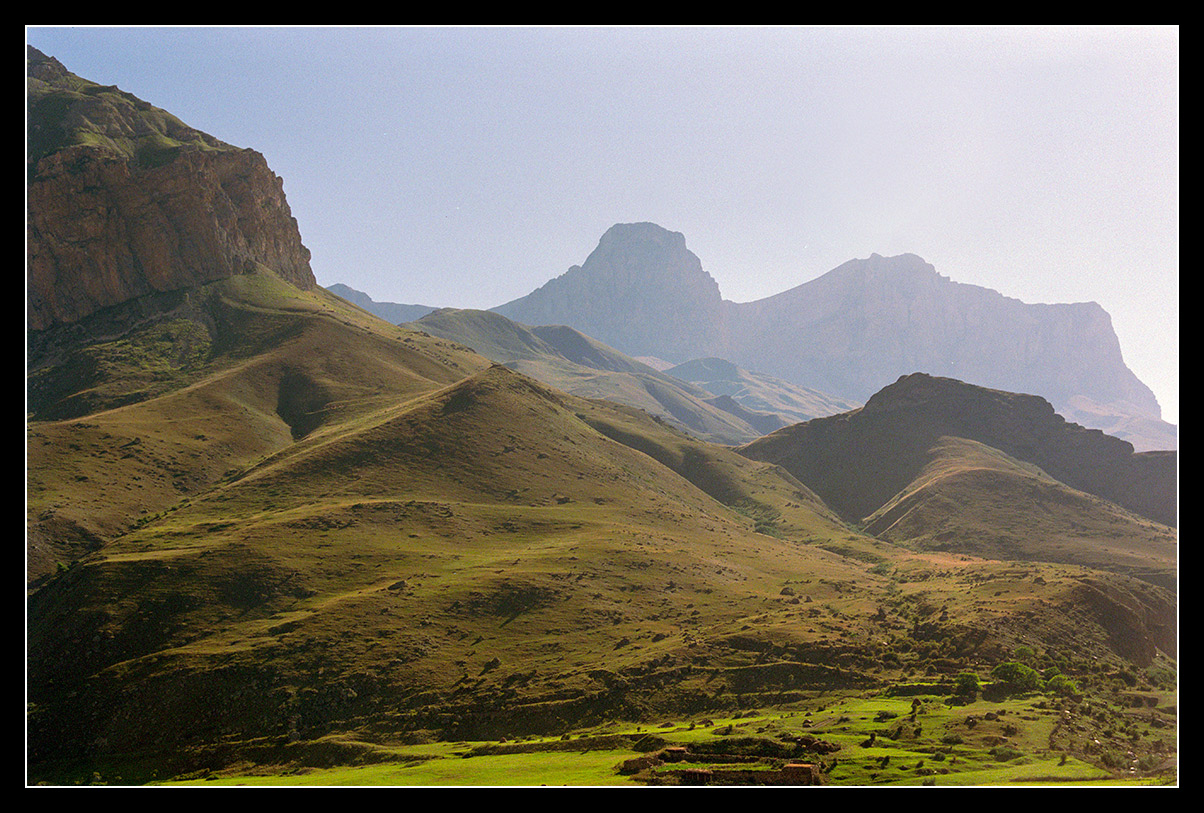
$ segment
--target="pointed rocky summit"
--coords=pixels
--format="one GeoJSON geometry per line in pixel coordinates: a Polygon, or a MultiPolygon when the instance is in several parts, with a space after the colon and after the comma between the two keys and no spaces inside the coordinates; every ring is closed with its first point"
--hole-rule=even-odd
{"type": "Polygon", "coordinates": [[[512,320],[529,325],[566,324],[631,356],[654,355],[680,362],[699,356],[698,348],[714,342],[720,330],[722,302],[717,282],[704,270],[698,257],[686,248],[684,236],[651,223],[617,224],[608,230],[582,266],[574,266],[529,295],[493,309],[512,320]]]}

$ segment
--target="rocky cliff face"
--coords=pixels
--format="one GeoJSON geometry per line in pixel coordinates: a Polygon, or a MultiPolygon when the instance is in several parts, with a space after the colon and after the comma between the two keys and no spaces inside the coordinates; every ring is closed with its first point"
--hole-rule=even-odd
{"type": "Polygon", "coordinates": [[[574,266],[529,295],[493,309],[512,320],[529,325],[566,324],[631,356],[652,355],[679,362],[704,355],[699,348],[713,345],[722,335],[722,301],[717,283],[703,269],[698,257],[686,248],[684,236],[649,223],[617,224],[607,231],[582,266],[574,266]]]}
{"type": "Polygon", "coordinates": [[[1126,367],[1109,315],[1097,303],[1027,304],[986,288],[953,282],[916,255],[852,260],[817,279],[764,300],[729,306],[732,360],[746,364],[758,359],[764,371],[861,401],[899,377],[917,371],[954,378],[986,387],[1041,395],[1065,414],[1076,397],[1086,396],[1098,403],[1121,405],[1127,414],[1158,419],[1161,411],[1151,391],[1126,367]],[[793,332],[807,337],[806,343],[789,340],[793,332]]]}
{"type": "Polygon", "coordinates": [[[1152,392],[1126,366],[1109,316],[1097,303],[1027,304],[986,288],[952,282],[915,254],[852,260],[817,279],[771,297],[749,303],[723,302],[716,284],[685,246],[682,236],[648,223],[614,226],[586,262],[532,293],[495,310],[526,324],[567,324],[629,354],[681,361],[716,355],[747,369],[859,403],[903,375],[921,371],[1007,391],[1032,393],[1049,400],[1061,414],[1099,429],[1130,428],[1131,441],[1141,449],[1174,448],[1174,427],[1160,421],[1160,409],[1152,392]]]}
{"type": "Polygon", "coordinates": [[[101,309],[152,293],[184,289],[264,266],[305,290],[317,285],[309,265],[310,258],[285,199],[281,181],[256,151],[233,148],[182,124],[174,117],[114,88],[96,85],[67,72],[60,64],[30,48],[29,63],[28,328],[40,330],[81,319],[101,309]]]}

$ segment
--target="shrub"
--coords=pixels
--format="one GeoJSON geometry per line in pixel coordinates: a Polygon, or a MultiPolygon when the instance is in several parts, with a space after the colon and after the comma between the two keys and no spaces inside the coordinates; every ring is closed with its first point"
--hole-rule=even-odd
{"type": "Polygon", "coordinates": [[[1049,678],[1045,682],[1045,691],[1048,693],[1066,696],[1079,694],[1079,690],[1077,684],[1072,680],[1061,674],[1056,674],[1049,678]]]}
{"type": "Polygon", "coordinates": [[[1008,662],[997,665],[992,671],[992,677],[1011,691],[1018,692],[1034,691],[1040,688],[1042,683],[1040,674],[1032,668],[1017,662],[1008,662]]]}
{"type": "Polygon", "coordinates": [[[1174,672],[1169,669],[1160,666],[1154,665],[1147,669],[1147,677],[1154,685],[1160,688],[1174,688],[1176,681],[1176,676],[1174,672]]]}
{"type": "Polygon", "coordinates": [[[991,749],[989,753],[998,761],[1010,761],[1018,758],[1022,756],[1022,752],[1010,746],[1002,745],[991,749]]]}
{"type": "Polygon", "coordinates": [[[976,696],[980,688],[980,681],[978,677],[975,673],[966,672],[958,675],[955,681],[954,688],[954,694],[963,697],[971,697],[976,696]]]}

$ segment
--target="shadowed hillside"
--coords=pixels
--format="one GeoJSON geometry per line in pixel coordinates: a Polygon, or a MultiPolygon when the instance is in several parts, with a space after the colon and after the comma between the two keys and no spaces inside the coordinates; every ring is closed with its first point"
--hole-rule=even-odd
{"type": "Polygon", "coordinates": [[[1043,399],[974,387],[957,381],[917,374],[905,377],[871,398],[862,409],[789,427],[741,448],[745,455],[783,465],[849,521],[866,522],[866,531],[893,541],[996,557],[1079,562],[1148,575],[1161,584],[1174,584],[1177,547],[1172,528],[1176,522],[1176,473],[1173,453],[1135,454],[1128,443],[1064,421],[1043,399]]]}

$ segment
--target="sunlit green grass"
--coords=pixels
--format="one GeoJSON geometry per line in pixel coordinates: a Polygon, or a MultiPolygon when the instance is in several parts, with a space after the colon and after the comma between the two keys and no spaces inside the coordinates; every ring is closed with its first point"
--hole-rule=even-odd
{"type": "Polygon", "coordinates": [[[410,765],[389,764],[331,769],[316,769],[279,776],[237,776],[164,783],[174,785],[347,786],[575,786],[632,785],[631,781],[615,772],[614,767],[634,754],[621,751],[591,751],[586,753],[566,752],[549,752],[533,754],[510,754],[462,758],[437,758],[410,765]]]}

